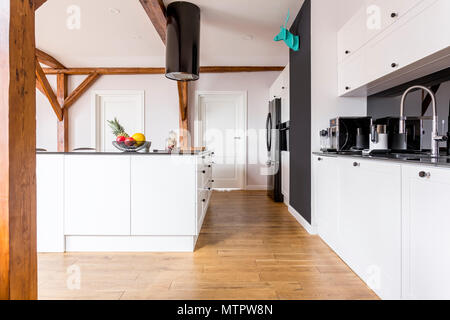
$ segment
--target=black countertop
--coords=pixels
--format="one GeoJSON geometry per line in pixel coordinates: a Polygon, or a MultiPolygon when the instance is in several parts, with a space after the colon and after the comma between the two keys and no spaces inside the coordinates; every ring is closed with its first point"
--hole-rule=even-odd
{"type": "Polygon", "coordinates": [[[313,152],[314,155],[326,157],[339,157],[355,159],[364,160],[383,161],[387,161],[397,163],[407,164],[414,165],[423,165],[439,167],[450,168],[450,156],[441,156],[438,158],[431,158],[430,156],[422,154],[387,154],[369,155],[365,155],[334,153],[317,152],[313,152]]]}

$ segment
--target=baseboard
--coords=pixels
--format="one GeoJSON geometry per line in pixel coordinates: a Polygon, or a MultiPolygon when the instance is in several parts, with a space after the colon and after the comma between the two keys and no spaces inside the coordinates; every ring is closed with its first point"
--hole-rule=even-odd
{"type": "Polygon", "coordinates": [[[288,206],[288,210],[291,214],[309,234],[314,235],[317,233],[314,227],[309,224],[292,206],[288,206]]]}
{"type": "Polygon", "coordinates": [[[267,186],[265,185],[247,185],[246,190],[251,190],[255,191],[262,190],[262,191],[267,190],[267,186]]]}

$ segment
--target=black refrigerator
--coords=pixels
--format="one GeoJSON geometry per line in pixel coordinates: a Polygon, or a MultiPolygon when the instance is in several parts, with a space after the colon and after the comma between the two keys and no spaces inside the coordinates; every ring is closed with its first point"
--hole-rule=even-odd
{"type": "Polygon", "coordinates": [[[268,155],[267,167],[267,178],[268,196],[276,202],[283,202],[283,197],[281,189],[281,146],[280,148],[281,141],[280,137],[281,137],[280,131],[281,127],[281,99],[277,98],[269,102],[269,110],[266,121],[266,143],[268,155]]]}

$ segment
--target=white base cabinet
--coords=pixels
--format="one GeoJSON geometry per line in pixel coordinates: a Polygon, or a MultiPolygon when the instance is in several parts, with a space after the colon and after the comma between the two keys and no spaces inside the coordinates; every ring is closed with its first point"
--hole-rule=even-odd
{"type": "Polygon", "coordinates": [[[339,232],[340,254],[344,261],[383,299],[397,299],[401,297],[401,199],[401,169],[399,165],[372,161],[356,161],[340,158],[338,162],[339,180],[338,186],[339,200],[339,232]]]}
{"type": "Polygon", "coordinates": [[[450,213],[448,198],[450,191],[450,169],[370,160],[362,160],[354,158],[314,156],[314,216],[319,235],[354,271],[371,288],[383,299],[450,299],[450,213]]]}
{"type": "Polygon", "coordinates": [[[449,203],[450,187],[450,169],[434,168],[419,166],[403,166],[403,209],[402,214],[403,236],[403,263],[402,267],[403,283],[403,297],[407,299],[450,299],[450,207],[449,203]]]}

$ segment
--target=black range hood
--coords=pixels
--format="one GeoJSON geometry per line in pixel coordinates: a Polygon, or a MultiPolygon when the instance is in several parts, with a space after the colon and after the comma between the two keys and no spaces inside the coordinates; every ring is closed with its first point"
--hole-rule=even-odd
{"type": "Polygon", "coordinates": [[[166,77],[172,80],[181,81],[190,81],[199,79],[199,64],[200,42],[200,7],[188,2],[177,1],[169,4],[166,11],[167,17],[166,48],[166,77]]]}

